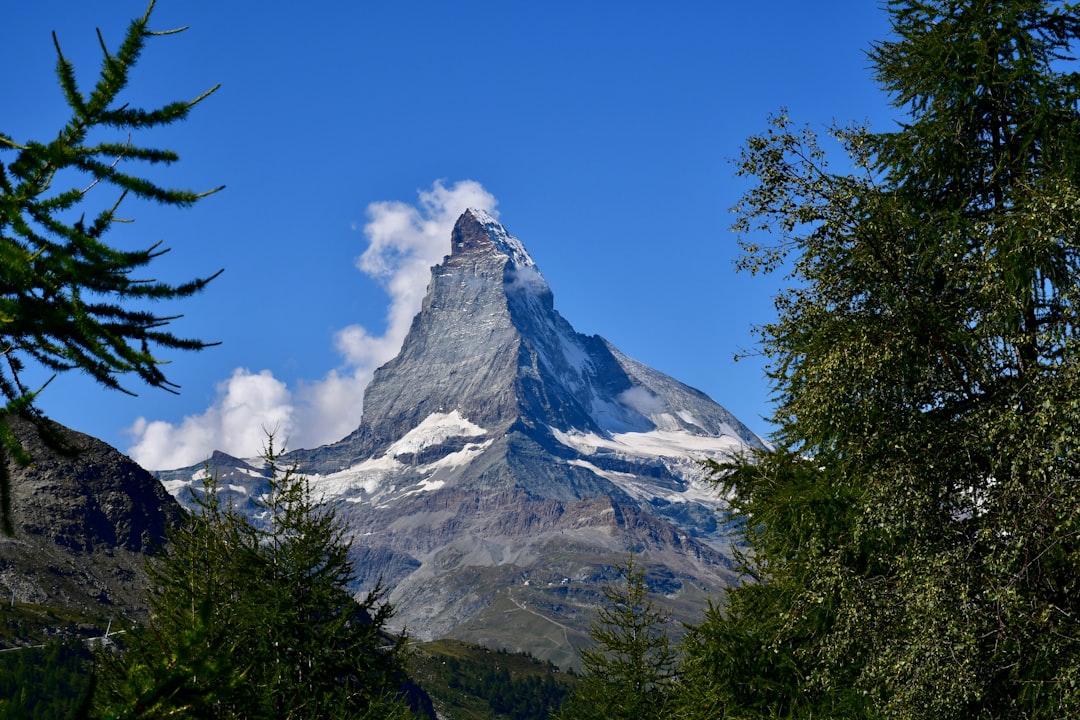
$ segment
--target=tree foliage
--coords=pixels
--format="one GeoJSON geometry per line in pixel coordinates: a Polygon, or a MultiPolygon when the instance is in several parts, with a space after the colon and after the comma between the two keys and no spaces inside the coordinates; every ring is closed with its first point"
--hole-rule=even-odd
{"type": "Polygon", "coordinates": [[[594,645],[582,651],[583,674],[565,708],[557,715],[564,720],[644,720],[667,717],[667,703],[675,675],[676,657],[667,633],[668,614],[658,609],[650,598],[644,569],[635,564],[632,555],[626,565],[618,568],[625,585],[606,586],[603,593],[605,602],[597,609],[597,617],[589,631],[594,645]]]}
{"type": "Polygon", "coordinates": [[[1080,11],[1075,5],[1033,0],[891,0],[892,35],[869,52],[878,80],[907,116],[893,131],[875,133],[862,126],[833,128],[851,170],[833,171],[814,133],[778,115],[767,132],[748,140],[738,168],[757,182],[736,207],[744,240],[743,267],[754,272],[790,267],[793,285],[776,299],[777,319],[759,330],[775,394],[778,450],[737,466],[725,481],[746,524],[749,572],[761,582],[733,591],[730,613],[713,615],[701,629],[696,662],[734,718],[757,710],[746,688],[779,685],[771,712],[781,716],[855,716],[908,718],[1063,717],[1080,715],[1080,456],[1075,439],[1080,433],[1080,297],[1080,76],[1069,53],[1080,35],[1080,11]],[[772,232],[776,245],[754,244],[758,231],[772,232]]]}
{"type": "Polygon", "coordinates": [[[8,720],[64,720],[85,716],[91,690],[90,671],[92,656],[82,639],[53,640],[40,647],[27,647],[9,650],[0,654],[0,716],[8,720]]]}
{"type": "Polygon", "coordinates": [[[410,659],[410,672],[447,717],[496,717],[508,720],[547,720],[563,705],[576,681],[576,676],[565,674],[549,661],[540,661],[525,653],[512,653],[504,649],[497,650],[482,646],[444,639],[422,645],[410,659]]]}
{"type": "MultiPolygon", "coordinates": [[[[214,275],[176,284],[144,278],[145,268],[165,252],[157,241],[135,251],[112,246],[103,239],[116,223],[129,222],[117,214],[127,196],[185,208],[211,193],[163,187],[139,172],[126,169],[132,163],[167,165],[179,160],[175,151],[139,145],[133,135],[184,120],[193,107],[217,88],[191,100],[173,102],[156,109],[134,108],[120,97],[148,39],[180,31],[155,32],[149,28],[152,0],[143,16],[133,21],[117,51],[110,53],[102,39],[103,63],[96,82],[87,93],[80,89],[73,64],[64,55],[55,37],[58,81],[72,116],[51,140],[18,142],[0,132],[0,391],[6,411],[34,420],[43,434],[60,444],[31,405],[40,388],[27,387],[22,378],[28,362],[55,372],[81,370],[106,387],[127,392],[120,378],[133,375],[151,386],[171,390],[157,349],[199,350],[208,345],[201,340],[178,337],[166,328],[173,317],[150,310],[149,302],[185,298],[202,290],[214,275]],[[90,196],[114,189],[114,198],[94,204],[90,196]]],[[[5,533],[12,533],[6,463],[0,454],[0,520],[5,533]]],[[[0,414],[0,453],[9,453],[22,462],[29,461],[0,414]]]]}
{"type": "Polygon", "coordinates": [[[135,633],[124,652],[103,655],[96,704],[101,718],[154,718],[186,713],[205,718],[317,718],[408,717],[408,710],[399,697],[404,681],[404,638],[392,638],[383,630],[393,611],[378,588],[358,602],[346,590],[353,577],[344,530],[332,511],[316,503],[307,480],[292,468],[281,469],[271,441],[264,454],[271,476],[269,491],[259,503],[266,516],[267,525],[256,528],[234,510],[220,505],[215,480],[207,478],[200,513],[191,515],[170,537],[152,573],[151,624],[135,633]]]}

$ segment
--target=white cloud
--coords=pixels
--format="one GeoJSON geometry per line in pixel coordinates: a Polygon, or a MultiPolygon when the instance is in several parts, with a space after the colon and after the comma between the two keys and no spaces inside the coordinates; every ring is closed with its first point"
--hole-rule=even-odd
{"type": "Polygon", "coordinates": [[[549,290],[549,286],[537,267],[533,265],[524,265],[512,268],[506,288],[507,293],[515,292],[540,293],[549,290]]]}
{"type": "Polygon", "coordinates": [[[437,264],[448,253],[450,233],[457,218],[469,207],[482,209],[495,216],[496,199],[475,181],[461,181],[448,188],[436,181],[430,191],[420,191],[418,207],[398,202],[376,202],[368,206],[369,222],[363,227],[370,245],[357,260],[357,267],[383,285],[391,299],[387,315],[387,329],[383,338],[370,338],[363,327],[351,326],[338,333],[338,344],[377,359],[376,367],[396,354],[415,314],[419,311],[429,278],[431,266],[437,264]],[[342,341],[343,334],[349,337],[342,341]]]}
{"type": "Polygon", "coordinates": [[[626,406],[646,416],[661,412],[667,409],[664,400],[660,397],[641,387],[634,386],[624,391],[618,395],[618,400],[626,406]]]}
{"type": "Polygon", "coordinates": [[[219,383],[216,388],[216,399],[213,405],[200,415],[186,417],[179,425],[158,421],[149,421],[140,416],[129,430],[138,442],[128,451],[132,458],[145,467],[156,469],[179,467],[198,463],[208,458],[214,449],[234,455],[249,456],[257,454],[266,440],[266,431],[272,431],[279,437],[287,437],[292,429],[294,411],[289,390],[266,369],[256,374],[238,367],[228,379],[219,383]]]}
{"type": "Polygon", "coordinates": [[[143,466],[153,469],[182,467],[204,461],[215,449],[240,457],[257,456],[266,440],[265,430],[274,430],[278,442],[287,442],[290,448],[313,447],[341,439],[359,425],[363,393],[376,368],[396,355],[423,300],[431,269],[449,250],[449,238],[455,220],[469,207],[481,209],[496,217],[496,199],[475,181],[460,181],[448,187],[437,181],[430,190],[420,191],[417,205],[391,201],[373,202],[367,208],[368,221],[363,228],[369,247],[356,259],[357,268],[380,284],[389,296],[385,333],[376,336],[360,325],[350,325],[336,332],[333,341],[343,363],[314,381],[301,381],[293,391],[266,369],[256,373],[239,368],[217,386],[216,401],[202,414],[186,417],[178,424],[139,417],[128,430],[134,441],[128,453],[143,466]]]}

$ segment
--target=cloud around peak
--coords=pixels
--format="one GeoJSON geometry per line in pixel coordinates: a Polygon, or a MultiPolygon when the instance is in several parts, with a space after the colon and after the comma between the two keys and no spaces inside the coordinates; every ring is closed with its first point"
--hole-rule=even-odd
{"type": "Polygon", "coordinates": [[[431,268],[449,252],[449,238],[455,221],[470,206],[496,216],[496,199],[476,181],[464,180],[448,186],[437,180],[430,189],[419,191],[416,205],[397,201],[375,201],[367,206],[367,221],[362,227],[368,246],[356,260],[356,267],[387,292],[386,331],[377,336],[358,323],[336,330],[332,343],[341,360],[338,366],[323,372],[321,379],[299,381],[293,389],[275,377],[269,368],[254,372],[246,368],[235,368],[230,376],[216,385],[214,402],[204,412],[173,422],[139,417],[127,430],[133,441],[128,453],[135,461],[150,469],[168,469],[196,464],[208,458],[216,449],[241,458],[259,454],[269,430],[293,448],[314,447],[341,439],[360,424],[363,393],[376,368],[395,357],[423,300],[431,268]]]}

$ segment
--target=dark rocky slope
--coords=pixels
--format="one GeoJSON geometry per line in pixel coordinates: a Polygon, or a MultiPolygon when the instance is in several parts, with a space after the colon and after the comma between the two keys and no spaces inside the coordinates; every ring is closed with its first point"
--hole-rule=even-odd
{"type": "Polygon", "coordinates": [[[26,468],[9,461],[12,484],[12,511],[15,529],[14,537],[0,536],[0,591],[5,601],[47,606],[90,617],[113,617],[122,622],[145,618],[146,558],[163,541],[166,527],[180,518],[181,507],[149,473],[115,449],[92,437],[56,425],[65,441],[78,452],[70,458],[58,453],[42,442],[33,426],[23,421],[12,420],[13,430],[34,461],[26,468]]]}

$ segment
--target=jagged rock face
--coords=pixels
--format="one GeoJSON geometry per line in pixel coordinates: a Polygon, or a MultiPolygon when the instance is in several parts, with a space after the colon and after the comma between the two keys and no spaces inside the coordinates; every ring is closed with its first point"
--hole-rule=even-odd
{"type": "Polygon", "coordinates": [[[148,555],[163,542],[167,526],[179,520],[181,507],[149,473],[115,449],[94,438],[57,426],[66,443],[77,451],[69,457],[48,447],[29,423],[11,419],[14,432],[33,460],[26,468],[9,461],[12,484],[12,513],[16,532],[13,537],[0,536],[0,585],[18,601],[67,608],[92,615],[137,619],[145,616],[146,563],[148,555]]]}
{"type": "MultiPolygon", "coordinates": [[[[361,427],[339,443],[291,454],[352,532],[360,587],[370,587],[381,577],[398,609],[398,621],[419,638],[450,636],[525,650],[563,664],[574,664],[603,584],[617,577],[614,568],[633,551],[647,568],[650,585],[678,620],[690,621],[734,579],[727,554],[731,537],[718,496],[705,482],[700,460],[762,446],[762,441],[708,396],[623,355],[601,337],[578,334],[554,308],[553,293],[522,244],[485,212],[469,210],[458,220],[451,238],[451,253],[433,271],[426,297],[398,356],[378,370],[366,392],[361,427]]],[[[261,489],[259,464],[219,456],[219,476],[240,507],[261,489]]],[[[195,476],[190,469],[160,474],[170,490],[183,499],[195,476]]]]}

